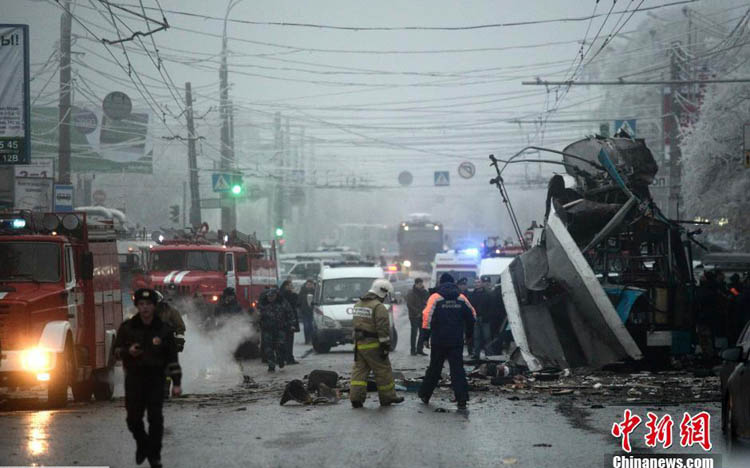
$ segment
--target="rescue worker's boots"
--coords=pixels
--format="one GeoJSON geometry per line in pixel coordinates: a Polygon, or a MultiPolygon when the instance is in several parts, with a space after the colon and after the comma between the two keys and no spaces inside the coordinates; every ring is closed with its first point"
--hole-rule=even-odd
{"type": "Polygon", "coordinates": [[[404,402],[404,397],[398,396],[388,401],[381,403],[381,406],[389,406],[393,404],[398,404],[404,402]]]}

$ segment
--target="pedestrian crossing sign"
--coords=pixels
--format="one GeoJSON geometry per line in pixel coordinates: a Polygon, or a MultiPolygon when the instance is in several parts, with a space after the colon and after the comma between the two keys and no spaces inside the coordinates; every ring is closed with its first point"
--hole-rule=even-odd
{"type": "Polygon", "coordinates": [[[231,174],[221,173],[213,173],[212,176],[212,182],[213,192],[229,192],[231,187],[230,185],[231,179],[231,174]]]}
{"type": "Polygon", "coordinates": [[[621,130],[623,131],[632,138],[636,138],[636,125],[637,119],[628,119],[626,120],[615,120],[615,126],[614,124],[615,131],[615,135],[621,130]]]}
{"type": "Polygon", "coordinates": [[[450,175],[449,171],[434,171],[434,186],[450,186],[450,175]]]}

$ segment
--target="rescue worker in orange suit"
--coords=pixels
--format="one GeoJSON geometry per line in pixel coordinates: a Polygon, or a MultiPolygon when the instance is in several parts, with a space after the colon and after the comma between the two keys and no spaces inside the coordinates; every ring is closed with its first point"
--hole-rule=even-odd
{"type": "Polygon", "coordinates": [[[388,295],[393,293],[393,286],[387,279],[376,279],[370,289],[353,308],[354,346],[354,364],[351,375],[350,390],[350,400],[353,408],[362,408],[367,395],[367,378],[371,370],[374,374],[381,406],[388,406],[395,403],[401,403],[405,399],[396,394],[391,364],[388,356],[391,346],[389,313],[383,303],[388,295]]]}
{"type": "Polygon", "coordinates": [[[168,374],[174,383],[172,394],[178,397],[181,393],[181,369],[178,361],[174,330],[159,318],[156,312],[158,298],[155,290],[139,289],[134,293],[134,300],[138,313],[120,325],[114,346],[115,356],[123,361],[125,373],[125,403],[127,414],[127,425],[137,443],[136,463],[141,464],[147,457],[151,467],[161,467],[161,452],[164,423],[162,410],[163,402],[163,389],[165,378],[168,374]],[[145,430],[143,419],[144,412],[148,413],[149,429],[145,430]]]}
{"type": "Polygon", "coordinates": [[[417,395],[425,404],[429,404],[430,399],[439,381],[445,360],[449,362],[451,381],[458,408],[465,409],[469,398],[468,389],[462,354],[464,343],[464,335],[470,341],[473,333],[476,314],[470,302],[459,290],[452,276],[446,273],[440,277],[440,283],[435,292],[431,295],[423,312],[423,330],[431,343],[430,363],[417,395]]]}

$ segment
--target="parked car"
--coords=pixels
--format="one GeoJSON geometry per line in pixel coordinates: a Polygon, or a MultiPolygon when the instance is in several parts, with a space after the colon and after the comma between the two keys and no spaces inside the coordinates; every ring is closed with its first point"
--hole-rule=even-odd
{"type": "Polygon", "coordinates": [[[730,347],[722,351],[721,356],[724,362],[720,372],[722,403],[722,430],[726,436],[728,447],[730,448],[739,441],[750,441],[750,364],[748,360],[750,353],[750,322],[744,328],[737,342],[737,346],[730,347]]]}

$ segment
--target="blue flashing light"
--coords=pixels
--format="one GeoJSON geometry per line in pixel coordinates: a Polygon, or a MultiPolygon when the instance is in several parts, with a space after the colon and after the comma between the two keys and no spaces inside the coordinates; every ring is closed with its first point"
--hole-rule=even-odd
{"type": "Polygon", "coordinates": [[[479,249],[477,248],[467,248],[469,249],[464,249],[462,252],[467,255],[476,257],[477,256],[479,255],[479,249]]]}
{"type": "Polygon", "coordinates": [[[26,227],[26,220],[24,219],[13,219],[12,223],[12,227],[15,229],[21,229],[26,227]]]}

